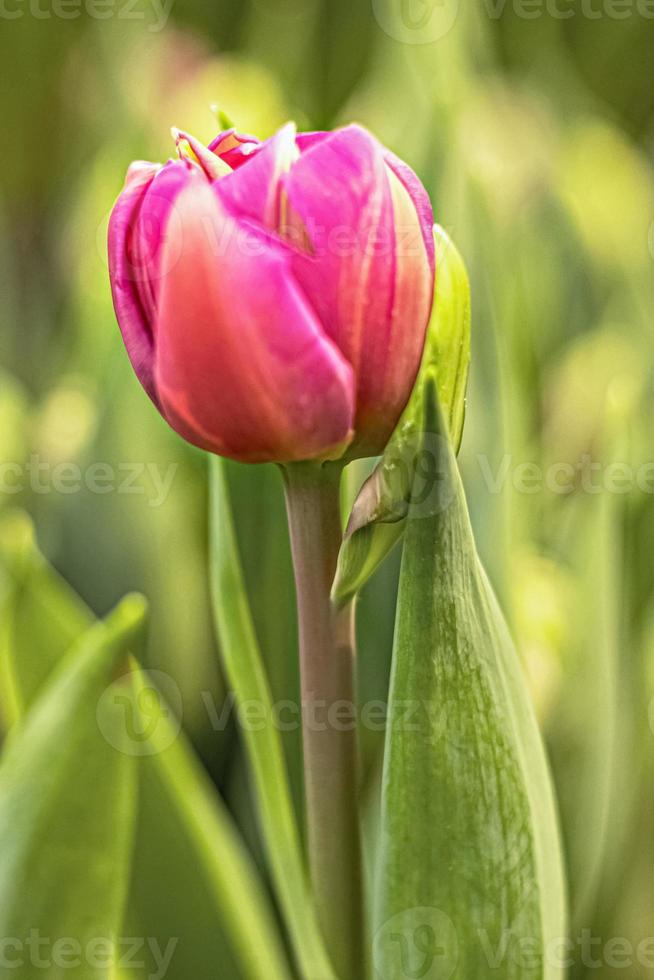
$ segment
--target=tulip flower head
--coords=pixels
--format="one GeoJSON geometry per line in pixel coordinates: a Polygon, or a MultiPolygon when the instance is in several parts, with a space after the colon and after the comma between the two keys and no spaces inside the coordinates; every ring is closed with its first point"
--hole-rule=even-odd
{"type": "Polygon", "coordinates": [[[376,455],[383,450],[410,395],[419,366],[434,293],[433,216],[428,196],[414,173],[363,128],[353,125],[335,131],[298,134],[290,123],[264,142],[228,129],[206,148],[191,136],[174,130],[179,158],[162,165],[133,163],[112,213],[109,230],[110,277],[115,310],[130,360],[145,390],[170,425],[188,441],[214,453],[245,462],[323,460],[376,455]]]}

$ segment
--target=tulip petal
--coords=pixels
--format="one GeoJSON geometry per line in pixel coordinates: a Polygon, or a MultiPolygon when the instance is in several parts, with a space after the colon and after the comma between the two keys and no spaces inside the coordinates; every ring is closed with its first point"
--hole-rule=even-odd
{"type": "Polygon", "coordinates": [[[434,217],[430,199],[423,185],[411,168],[403,161],[389,150],[385,149],[384,154],[385,162],[407,191],[415,207],[419,222],[421,231],[430,265],[433,272],[435,265],[434,226],[434,217]]]}
{"type": "Polygon", "coordinates": [[[385,163],[383,148],[365,129],[351,125],[311,144],[282,181],[291,206],[306,227],[313,246],[313,255],[295,251],[293,261],[294,272],[319,316],[325,330],[354,368],[357,386],[357,414],[355,426],[361,435],[353,449],[362,454],[381,452],[406,404],[418,368],[433,294],[433,272],[422,237],[418,216],[409,193],[385,163]],[[402,254],[413,236],[413,255],[402,254]]]}
{"type": "Polygon", "coordinates": [[[258,149],[260,142],[255,136],[237,133],[233,128],[220,133],[209,145],[208,149],[213,153],[218,156],[233,169],[237,169],[248,160],[250,155],[258,149]]]}
{"type": "Polygon", "coordinates": [[[167,269],[160,291],[156,367],[157,386],[167,420],[181,435],[202,448],[243,461],[256,462],[338,457],[352,436],[354,394],[351,368],[323,332],[313,310],[291,275],[289,249],[255,226],[238,220],[223,206],[214,186],[204,185],[184,190],[175,203],[184,245],[173,263],[163,259],[167,269]]]}
{"type": "Polygon", "coordinates": [[[152,332],[140,298],[138,286],[138,263],[135,271],[133,248],[134,231],[139,211],[148,188],[159,168],[158,164],[138,163],[131,166],[128,172],[125,187],[115,205],[110,218],[108,236],[109,269],[113,301],[117,319],[129,357],[138,378],[152,400],[158,404],[153,375],[154,352],[152,332]]]}
{"type": "Polygon", "coordinates": [[[294,123],[289,123],[268,140],[261,144],[249,160],[236,171],[223,177],[217,186],[217,191],[222,201],[234,214],[249,218],[272,230],[278,228],[280,217],[280,177],[288,172],[299,154],[295,141],[296,131],[294,123]]]}
{"type": "MultiPolygon", "coordinates": [[[[190,183],[200,183],[207,180],[198,166],[186,160],[170,161],[160,168],[148,186],[135,220],[132,241],[134,273],[142,307],[150,324],[156,324],[157,298],[161,280],[166,271],[163,261],[164,244],[169,241],[175,246],[180,247],[178,220],[175,211],[175,203],[181,190],[190,183]]],[[[174,261],[174,247],[167,252],[167,261],[174,261]]]]}
{"type": "Polygon", "coordinates": [[[180,159],[190,159],[201,167],[209,180],[216,180],[231,172],[232,168],[218,155],[213,153],[191,134],[174,127],[170,130],[180,159]]]}
{"type": "Polygon", "coordinates": [[[331,136],[331,131],[308,131],[306,132],[298,133],[296,140],[297,146],[301,153],[302,153],[318,143],[331,136]]]}

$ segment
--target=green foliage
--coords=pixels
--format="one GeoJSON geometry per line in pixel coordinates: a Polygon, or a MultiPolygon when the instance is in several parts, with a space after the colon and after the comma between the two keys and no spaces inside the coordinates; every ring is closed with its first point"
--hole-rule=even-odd
{"type": "Polygon", "coordinates": [[[375,964],[381,975],[400,980],[416,957],[430,952],[420,941],[423,934],[431,937],[431,965],[438,956],[444,972],[460,980],[474,976],[482,980],[501,974],[505,978],[557,978],[563,971],[551,965],[551,942],[566,934],[563,870],[550,776],[520,665],[491,588],[477,558],[463,493],[445,423],[430,412],[438,475],[427,506],[408,516],[401,571],[382,792],[382,816],[376,896],[375,964]]]}
{"type": "Polygon", "coordinates": [[[128,754],[116,750],[104,733],[119,741],[122,736],[120,710],[102,697],[116,671],[120,671],[131,636],[144,612],[141,601],[127,598],[105,622],[93,626],[66,657],[46,685],[23,724],[12,735],[0,768],[0,892],[2,896],[2,934],[15,942],[16,977],[32,977],[40,959],[49,963],[49,976],[108,978],[118,953],[116,948],[128,886],[135,805],[135,766],[128,754]],[[26,944],[36,931],[48,947],[41,952],[32,946],[28,956],[26,944]],[[61,887],[66,882],[66,897],[62,902],[61,887]]]}
{"type": "MultiPolygon", "coordinates": [[[[0,811],[15,829],[40,812],[57,841],[77,842],[88,865],[68,864],[55,880],[31,877],[21,896],[13,872],[2,908],[5,936],[46,914],[53,929],[84,932],[83,902],[119,934],[150,933],[162,946],[178,935],[169,977],[250,976],[263,968],[252,947],[272,950],[266,976],[284,976],[309,909],[301,844],[301,747],[297,733],[281,733],[271,747],[213,727],[203,695],[221,710],[226,687],[218,672],[205,570],[205,461],[173,435],[142,396],[120,345],[106,281],[106,218],[131,158],[166,159],[170,124],[183,125],[209,140],[219,124],[209,106],[214,103],[242,129],[267,135],[288,117],[308,129],[357,119],[415,167],[434,201],[436,220],[452,232],[470,273],[475,313],[470,394],[459,460],[477,546],[506,610],[552,762],[569,870],[572,928],[638,943],[650,935],[654,857],[651,844],[654,665],[654,520],[649,489],[589,492],[585,482],[617,460],[637,470],[651,462],[654,172],[652,167],[654,23],[626,4],[623,18],[575,16],[522,18],[526,4],[461,4],[452,28],[435,39],[429,29],[448,4],[345,3],[328,0],[222,0],[216,5],[184,0],[157,30],[155,4],[139,4],[143,18],[91,18],[84,3],[73,20],[32,16],[26,5],[2,27],[0,46],[6,82],[0,99],[8,133],[0,205],[0,512],[0,709],[10,783],[0,811]],[[173,679],[158,697],[181,691],[182,732],[161,757],[111,755],[94,732],[90,704],[81,704],[88,628],[130,588],[146,592],[153,608],[149,641],[132,654],[173,679]],[[133,464],[178,467],[166,501],[115,490],[105,495],[33,489],[27,467],[33,458],[49,467],[133,464]],[[519,488],[519,469],[573,466],[570,492],[519,488]],[[617,393],[624,402],[617,439],[606,437],[606,400],[617,393]],[[51,695],[66,670],[79,698],[56,706],[51,695]],[[276,851],[265,794],[271,799],[289,872],[276,851]],[[36,551],[33,532],[11,507],[27,509],[48,562],[36,551]],[[17,754],[38,764],[41,782],[18,770],[17,754]],[[38,719],[62,727],[50,742],[36,730],[38,719]],[[228,888],[247,922],[229,922],[228,888]],[[201,767],[186,738],[203,754],[201,767]]],[[[238,683],[296,700],[295,631],[284,514],[271,470],[228,468],[246,590],[258,645],[254,671],[238,683]]],[[[357,592],[361,703],[387,700],[400,549],[385,557],[407,530],[406,569],[415,563],[420,525],[430,526],[432,546],[456,529],[422,518],[362,525],[344,548],[338,598],[357,592]]],[[[416,678],[400,670],[398,637],[393,691],[447,689],[458,730],[485,760],[492,746],[507,746],[518,797],[525,787],[513,738],[498,732],[510,698],[497,696],[473,732],[463,710],[474,689],[457,661],[420,662],[416,678]]],[[[383,732],[363,728],[364,812],[371,895],[378,861],[383,732]]],[[[4,836],[1,851],[24,869],[43,862],[43,876],[56,872],[55,851],[28,828],[4,836]]],[[[438,766],[454,812],[461,806],[443,744],[420,746],[417,739],[404,747],[415,765],[438,766]]],[[[497,649],[496,614],[480,601],[489,592],[468,550],[475,603],[450,596],[454,608],[476,609],[497,649]]],[[[147,695],[141,732],[177,727],[179,708],[147,695]]],[[[391,929],[406,942],[429,940],[428,926],[449,937],[447,921],[418,914],[391,929]]],[[[452,834],[483,837],[481,796],[474,797],[466,769],[465,793],[480,806],[452,834]]],[[[614,980],[614,968],[586,969],[575,951],[571,980],[614,980]]],[[[489,653],[477,671],[479,681],[499,676],[498,660],[489,653]]],[[[449,918],[439,867],[432,898],[449,918]]],[[[443,569],[432,568],[442,604],[448,598],[443,569]]],[[[423,582],[425,604],[420,617],[434,609],[435,595],[423,582]]],[[[401,635],[409,607],[404,571],[401,635]]],[[[501,876],[483,894],[504,894],[501,876]]]]}
{"type": "MultiPolygon", "coordinates": [[[[35,548],[28,523],[15,514],[12,539],[18,539],[20,583],[5,602],[11,626],[6,635],[6,673],[19,710],[0,775],[6,809],[0,811],[0,836],[5,833],[5,863],[0,871],[6,934],[22,944],[35,930],[61,944],[61,958],[76,959],[67,940],[84,950],[106,935],[116,942],[109,952],[98,942],[97,963],[118,963],[129,956],[128,939],[140,940],[137,976],[152,977],[165,964],[168,978],[186,977],[210,963],[220,964],[221,976],[285,980],[290,976],[275,923],[258,877],[230,817],[180,731],[179,721],[135,663],[128,664],[127,651],[141,647],[141,600],[126,600],[105,624],[89,625],[93,618],[35,548]],[[58,883],[73,859],[80,891],[60,918],[58,883]],[[31,814],[22,835],[12,833],[24,812],[31,814]],[[49,634],[46,652],[35,642],[49,634]],[[34,876],[34,887],[24,885],[26,875],[34,876]]],[[[79,976],[109,976],[109,965],[91,969],[85,957],[79,967],[79,976]]],[[[24,977],[32,976],[33,963],[26,960],[24,977]]]]}
{"type": "MultiPolygon", "coordinates": [[[[146,678],[137,670],[133,675],[136,690],[134,704],[148,706],[137,725],[140,733],[150,733],[146,742],[139,742],[141,752],[147,744],[147,752],[140,757],[139,805],[130,896],[129,933],[157,940],[156,950],[171,950],[170,965],[165,975],[172,980],[201,975],[213,963],[225,979],[247,976],[257,980],[290,980],[291,975],[269,904],[248,854],[229,815],[164,703],[151,700],[152,689],[146,678]]],[[[157,962],[145,962],[143,977],[152,976],[157,962]]]]}
{"type": "Polygon", "coordinates": [[[0,645],[0,660],[4,682],[2,686],[3,715],[8,726],[17,721],[32,702],[52,671],[73,643],[92,623],[94,617],[70,587],[47,563],[35,545],[33,528],[25,514],[14,512],[3,517],[0,551],[6,575],[4,607],[0,645]]]}

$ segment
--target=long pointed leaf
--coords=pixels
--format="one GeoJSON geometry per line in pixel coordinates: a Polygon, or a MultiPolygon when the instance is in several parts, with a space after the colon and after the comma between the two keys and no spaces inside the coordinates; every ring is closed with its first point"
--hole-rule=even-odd
{"type": "Polygon", "coordinates": [[[561,853],[551,783],[542,744],[517,658],[497,603],[477,556],[462,488],[444,422],[439,422],[430,445],[438,452],[437,477],[428,507],[422,506],[408,518],[403,555],[384,771],[380,865],[378,869],[375,964],[383,980],[403,980],[408,963],[435,963],[433,975],[460,980],[484,980],[501,976],[505,980],[553,980],[563,974],[546,951],[551,941],[565,937],[565,907],[561,853]]]}
{"type": "MultiPolygon", "coordinates": [[[[119,959],[131,960],[124,976],[153,978],[164,972],[168,980],[186,980],[190,976],[201,976],[209,964],[220,972],[221,980],[240,980],[244,976],[266,980],[287,980],[289,972],[269,903],[228,812],[206,778],[174,715],[136,665],[133,674],[104,682],[102,706],[115,704],[118,710],[110,728],[103,728],[116,763],[122,758],[130,769],[136,766],[138,807],[128,907],[121,935],[134,938],[133,957],[127,941],[119,959]]],[[[38,552],[30,523],[21,515],[13,515],[4,529],[2,556],[10,578],[3,646],[5,674],[13,692],[17,723],[31,710],[70,643],[82,635],[94,616],[38,552]]]]}
{"type": "Polygon", "coordinates": [[[131,925],[150,940],[143,976],[153,976],[157,967],[152,950],[168,957],[167,980],[186,980],[190,977],[220,976],[221,980],[290,980],[291,976],[269,902],[251,860],[226,809],[204,773],[170,711],[153,690],[150,680],[135,667],[133,709],[140,738],[132,747],[140,755],[140,801],[135,850],[136,856],[131,892],[131,925]]]}
{"type": "Polygon", "coordinates": [[[64,660],[21,726],[14,731],[0,767],[0,934],[11,939],[12,977],[29,980],[45,962],[50,980],[68,976],[108,980],[120,952],[118,941],[128,884],[135,798],[135,770],[132,758],[114,747],[121,738],[121,712],[103,696],[143,615],[143,602],[127,598],[107,620],[92,627],[64,660]]]}
{"type": "Polygon", "coordinates": [[[33,527],[28,515],[16,511],[4,516],[0,526],[0,563],[6,575],[6,590],[3,602],[3,614],[0,629],[0,673],[2,680],[0,702],[6,727],[11,727],[25,712],[53,670],[73,643],[93,622],[93,616],[78,596],[46,561],[36,546],[33,527]]]}

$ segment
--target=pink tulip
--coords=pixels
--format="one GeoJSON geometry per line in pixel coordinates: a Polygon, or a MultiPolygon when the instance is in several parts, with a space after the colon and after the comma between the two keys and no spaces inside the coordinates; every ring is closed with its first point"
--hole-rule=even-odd
{"type": "Polygon", "coordinates": [[[433,218],[428,196],[414,173],[365,130],[353,125],[336,131],[299,134],[290,123],[265,142],[227,130],[206,148],[186,134],[176,133],[179,159],[165,164],[133,163],[111,217],[109,232],[110,275],[115,310],[132,366],[147,392],[169,424],[187,440],[214,453],[249,462],[347,458],[381,453],[410,395],[420,360],[433,297],[434,275],[433,218]]]}

